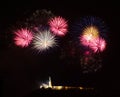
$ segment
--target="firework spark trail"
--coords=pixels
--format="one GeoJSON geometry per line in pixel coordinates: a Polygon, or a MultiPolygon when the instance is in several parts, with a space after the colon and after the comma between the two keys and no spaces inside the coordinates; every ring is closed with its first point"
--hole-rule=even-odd
{"type": "Polygon", "coordinates": [[[49,22],[48,22],[50,26],[50,30],[56,35],[61,36],[63,36],[67,33],[68,29],[67,30],[68,26],[67,21],[63,18],[59,16],[60,17],[57,17],[51,18],[49,22]]]}
{"type": "Polygon", "coordinates": [[[57,45],[55,35],[54,35],[49,31],[45,30],[47,31],[39,32],[34,36],[33,43],[34,48],[40,52],[45,51],[43,50],[48,50],[48,49],[53,47],[57,45]]]}
{"type": "Polygon", "coordinates": [[[102,63],[100,58],[98,57],[100,56],[94,57],[96,56],[90,56],[92,55],[88,56],[85,56],[81,58],[81,68],[83,73],[94,72],[98,71],[102,66],[102,63]]]}
{"type": "Polygon", "coordinates": [[[25,47],[29,46],[29,45],[31,42],[33,38],[33,35],[31,31],[26,28],[24,30],[23,28],[21,29],[16,31],[15,34],[14,41],[16,45],[22,47],[22,48],[25,47]]]}
{"type": "Polygon", "coordinates": [[[40,26],[44,26],[48,25],[48,23],[49,19],[53,17],[54,15],[51,11],[44,9],[40,10],[35,10],[37,11],[33,12],[32,16],[31,14],[30,17],[27,18],[26,21],[26,25],[31,28],[37,27],[40,26]]]}

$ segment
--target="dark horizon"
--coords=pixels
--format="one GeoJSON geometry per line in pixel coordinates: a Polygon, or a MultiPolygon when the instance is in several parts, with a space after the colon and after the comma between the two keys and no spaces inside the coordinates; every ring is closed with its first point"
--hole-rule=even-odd
{"type": "Polygon", "coordinates": [[[15,1],[14,3],[10,2],[2,4],[8,7],[7,8],[3,7],[0,9],[1,13],[0,24],[0,60],[1,58],[0,65],[0,79],[2,87],[0,88],[2,92],[0,96],[3,97],[11,96],[14,97],[21,97],[26,95],[30,93],[39,87],[38,85],[40,81],[44,80],[50,76],[51,76],[54,84],[57,85],[77,85],[90,86],[94,87],[103,92],[103,94],[111,96],[120,96],[119,89],[120,85],[119,72],[120,74],[119,65],[119,53],[120,55],[119,46],[119,40],[120,42],[119,33],[119,20],[120,14],[119,16],[118,6],[117,6],[112,3],[102,3],[96,2],[92,3],[88,2],[84,2],[79,5],[77,2],[74,2],[73,5],[68,3],[62,2],[56,2],[52,1],[46,2],[48,1],[36,2],[32,1],[28,2],[19,2],[15,1]],[[93,73],[84,74],[79,71],[79,67],[77,64],[76,67],[67,65],[67,64],[63,66],[61,60],[59,60],[59,49],[53,53],[52,51],[51,56],[49,53],[45,55],[33,54],[33,51],[28,48],[24,49],[14,46],[11,43],[11,36],[7,35],[10,33],[11,35],[11,32],[9,32],[15,24],[17,20],[22,19],[29,14],[31,14],[36,10],[42,10],[40,9],[45,9],[52,12],[53,14],[62,16],[68,19],[69,22],[71,23],[83,16],[96,16],[100,17],[104,21],[108,28],[108,32],[106,33],[108,38],[107,41],[107,48],[103,54],[103,66],[99,72],[93,73]],[[18,94],[21,93],[20,95],[18,94]]]}

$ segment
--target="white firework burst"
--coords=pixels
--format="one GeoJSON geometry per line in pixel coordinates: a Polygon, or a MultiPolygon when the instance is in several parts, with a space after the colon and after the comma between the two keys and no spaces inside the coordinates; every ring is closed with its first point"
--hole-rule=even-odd
{"type": "Polygon", "coordinates": [[[33,42],[34,48],[40,52],[45,51],[43,50],[48,50],[48,49],[53,47],[57,45],[55,35],[54,35],[49,31],[45,30],[47,31],[38,32],[34,37],[33,42]]]}

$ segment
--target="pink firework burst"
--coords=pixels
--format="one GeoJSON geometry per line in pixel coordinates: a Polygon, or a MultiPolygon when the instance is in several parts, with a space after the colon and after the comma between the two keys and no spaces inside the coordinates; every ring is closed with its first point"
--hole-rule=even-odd
{"type": "Polygon", "coordinates": [[[31,42],[33,38],[33,35],[31,31],[26,28],[27,29],[22,29],[24,28],[21,29],[16,31],[15,34],[14,40],[16,45],[22,47],[22,48],[25,47],[29,46],[29,45],[31,42]]]}
{"type": "Polygon", "coordinates": [[[80,41],[82,45],[86,46],[90,46],[91,44],[94,40],[94,38],[89,35],[83,35],[80,37],[80,41]]]}
{"type": "Polygon", "coordinates": [[[67,21],[63,18],[59,16],[57,17],[53,17],[55,18],[50,19],[50,21],[48,22],[50,26],[50,30],[56,35],[61,36],[63,36],[67,33],[68,29],[67,31],[68,26],[67,21]]]}
{"type": "Polygon", "coordinates": [[[95,38],[92,38],[88,35],[84,35],[80,37],[80,40],[81,44],[88,47],[94,51],[94,53],[99,52],[105,51],[104,50],[106,47],[106,41],[103,39],[99,37],[95,38]]]}
{"type": "Polygon", "coordinates": [[[104,51],[104,50],[106,47],[106,41],[102,38],[95,38],[97,39],[93,39],[95,40],[91,42],[90,47],[94,52],[100,52],[104,51]]]}

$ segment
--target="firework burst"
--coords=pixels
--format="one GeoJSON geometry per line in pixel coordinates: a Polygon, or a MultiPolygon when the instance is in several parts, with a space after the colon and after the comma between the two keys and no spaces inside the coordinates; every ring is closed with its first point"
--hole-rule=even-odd
{"type": "Polygon", "coordinates": [[[99,52],[101,52],[105,50],[106,46],[106,41],[103,39],[99,37],[98,38],[94,38],[88,41],[87,38],[88,37],[81,37],[81,43],[85,46],[90,48],[90,49],[94,51],[94,53],[99,52]]]}
{"type": "Polygon", "coordinates": [[[22,48],[25,47],[29,46],[29,45],[31,42],[33,38],[33,35],[31,31],[26,28],[27,29],[22,29],[24,28],[21,29],[16,31],[15,34],[14,41],[16,45],[22,47],[22,48]]]}
{"type": "Polygon", "coordinates": [[[92,16],[86,16],[84,17],[79,19],[72,25],[71,32],[74,32],[70,34],[75,34],[71,36],[74,36],[76,39],[76,37],[80,37],[80,35],[84,33],[85,35],[87,31],[88,32],[91,33],[92,36],[95,37],[101,36],[105,38],[106,37],[105,33],[107,32],[107,28],[104,22],[101,18],[92,16]]]}
{"type": "Polygon", "coordinates": [[[45,31],[41,32],[38,32],[34,37],[33,44],[35,49],[39,51],[40,52],[47,50],[50,48],[51,48],[57,45],[55,35],[54,35],[49,31],[45,31]]]}
{"type": "Polygon", "coordinates": [[[79,20],[77,20],[77,21],[72,27],[72,29],[70,29],[72,33],[71,34],[71,38],[75,39],[72,41],[76,41],[73,43],[76,43],[76,47],[78,47],[81,55],[77,56],[80,58],[80,62],[81,70],[82,71],[85,73],[91,72],[95,72],[99,70],[102,66],[101,51],[102,53],[105,49],[106,47],[106,43],[107,45],[105,38],[106,40],[106,35],[105,35],[107,31],[107,26],[106,28],[105,24],[100,18],[91,16],[86,16],[88,17],[84,17],[79,20]]]}
{"type": "Polygon", "coordinates": [[[90,44],[93,43],[94,39],[93,36],[89,35],[83,35],[80,37],[80,41],[82,45],[90,47],[88,46],[92,45],[90,44]]]}
{"type": "Polygon", "coordinates": [[[59,16],[60,17],[55,17],[50,19],[49,23],[50,27],[50,29],[55,35],[62,36],[63,36],[67,33],[68,29],[67,31],[68,26],[67,21],[63,18],[59,16]]]}
{"type": "Polygon", "coordinates": [[[97,52],[101,52],[105,49],[106,45],[106,44],[105,40],[101,38],[101,35],[103,34],[100,34],[105,32],[105,28],[104,24],[102,20],[96,17],[87,17],[82,19],[80,24],[79,25],[81,29],[78,31],[81,31],[81,34],[79,34],[79,40],[81,45],[82,43],[82,45],[87,47],[93,50],[95,54],[96,51],[97,52]]]}
{"type": "Polygon", "coordinates": [[[94,39],[90,45],[90,48],[96,53],[97,52],[101,52],[105,50],[106,46],[106,41],[105,40],[101,38],[96,38],[98,39],[94,39]]]}
{"type": "MultiPolygon", "coordinates": [[[[103,33],[106,32],[105,25],[104,22],[99,17],[88,16],[83,18],[81,21],[81,23],[78,25],[81,26],[82,29],[81,29],[82,31],[85,27],[93,27],[94,28],[94,30],[96,29],[96,31],[99,31],[99,33],[103,33]],[[97,28],[97,29],[96,28],[97,28]]],[[[92,29],[92,28],[91,29],[92,29]]]]}
{"type": "Polygon", "coordinates": [[[93,26],[90,26],[86,27],[83,31],[83,35],[85,36],[89,36],[90,38],[90,39],[99,37],[99,32],[97,27],[93,26]]]}
{"type": "Polygon", "coordinates": [[[93,44],[95,39],[99,37],[99,32],[97,28],[93,26],[90,26],[86,27],[83,31],[82,36],[81,34],[80,40],[81,44],[85,46],[89,46],[90,48],[91,44],[93,44]]]}

